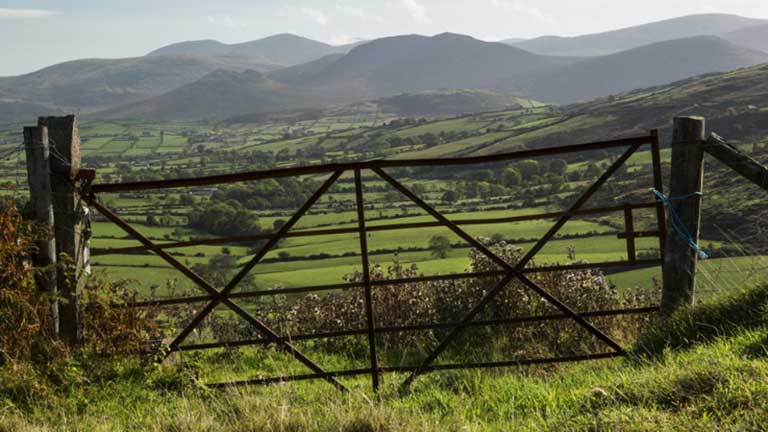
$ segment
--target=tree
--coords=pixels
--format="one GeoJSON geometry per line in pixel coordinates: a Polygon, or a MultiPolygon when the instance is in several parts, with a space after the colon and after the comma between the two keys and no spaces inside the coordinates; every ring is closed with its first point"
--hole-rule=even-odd
{"type": "Polygon", "coordinates": [[[274,231],[278,231],[285,225],[286,221],[282,219],[275,219],[273,222],[273,227],[274,231]]]}
{"type": "Polygon", "coordinates": [[[446,258],[451,249],[451,245],[449,239],[443,236],[436,235],[432,237],[429,242],[429,247],[432,256],[438,258],[442,259],[446,258]]]}
{"type": "Polygon", "coordinates": [[[501,181],[503,185],[508,187],[512,187],[520,185],[522,179],[520,173],[517,169],[513,168],[506,168],[502,173],[501,177],[501,181]]]}
{"type": "Polygon", "coordinates": [[[182,228],[180,227],[176,227],[172,232],[172,236],[177,240],[182,240],[184,236],[184,232],[182,228]]]}
{"type": "Polygon", "coordinates": [[[452,204],[453,203],[458,199],[458,196],[456,192],[452,190],[448,190],[442,195],[441,200],[452,204]]]}
{"type": "Polygon", "coordinates": [[[538,161],[534,160],[524,160],[517,164],[517,168],[521,175],[523,180],[527,181],[531,179],[535,176],[539,174],[540,168],[538,161]]]}

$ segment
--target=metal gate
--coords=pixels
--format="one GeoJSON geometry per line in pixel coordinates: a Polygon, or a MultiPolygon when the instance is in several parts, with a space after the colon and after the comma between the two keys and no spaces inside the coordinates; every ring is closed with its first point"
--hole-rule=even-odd
{"type": "Polygon", "coordinates": [[[337,377],[370,375],[373,389],[378,391],[380,374],[388,372],[409,373],[401,386],[406,387],[423,373],[439,370],[500,367],[609,358],[624,355],[623,347],[590,322],[587,318],[656,312],[658,307],[589,311],[575,311],[527,277],[529,273],[613,267],[647,267],[661,264],[663,259],[638,259],[635,249],[635,240],[640,237],[658,237],[661,254],[666,236],[663,205],[657,202],[586,208],[586,204],[599,188],[642,146],[650,146],[653,170],[653,188],[663,191],[658,132],[654,130],[647,136],[616,140],[529,150],[484,156],[437,159],[383,160],[288,168],[184,179],[89,185],[85,189],[84,200],[108,219],[140,242],[142,246],[98,251],[93,255],[120,254],[141,251],[151,251],[187,277],[206,293],[202,296],[143,301],[126,305],[133,308],[207,302],[169,345],[167,352],[253,345],[276,345],[305,365],[312,373],[215,384],[210,385],[264,384],[299,380],[324,379],[342,391],[346,389],[337,377]],[[626,148],[616,161],[565,211],[505,218],[450,220],[389,174],[386,168],[475,165],[597,150],[626,148]],[[280,229],[274,233],[155,244],[98,201],[98,194],[212,185],[273,178],[330,173],[329,178],[280,229]],[[359,235],[363,280],[359,282],[248,292],[232,292],[279,240],[286,238],[338,234],[355,233],[359,235]],[[435,359],[468,327],[548,321],[569,319],[597,338],[611,350],[605,353],[565,357],[519,359],[507,361],[434,365],[435,359]],[[368,232],[439,226],[446,227],[484,255],[501,269],[496,271],[418,277],[379,281],[371,281],[367,237],[368,232]],[[459,321],[405,326],[377,327],[373,312],[372,292],[377,286],[403,284],[426,281],[467,279],[494,275],[501,278],[459,321]],[[331,332],[293,335],[280,335],[263,321],[234,303],[234,299],[337,290],[362,289],[364,293],[365,328],[331,332]],[[626,239],[627,259],[620,261],[525,268],[535,255],[556,235],[562,226],[574,216],[603,214],[623,211],[626,231],[619,236],[626,239]],[[266,241],[252,259],[223,287],[215,287],[172,256],[166,250],[193,246],[258,241],[266,241]],[[465,231],[461,226],[518,222],[556,218],[555,223],[516,264],[511,265],[465,231]],[[435,219],[429,222],[405,223],[366,227],[362,170],[370,170],[435,219]],[[289,232],[329,188],[346,172],[353,172],[358,224],[357,228],[342,228],[289,232]],[[365,368],[327,371],[296,348],[291,341],[331,338],[352,335],[367,335],[369,350],[369,366],[365,368]],[[413,366],[379,366],[375,341],[377,333],[446,329],[450,330],[420,364],[413,366]],[[519,281],[558,310],[558,314],[477,321],[472,320],[513,280],[519,281]],[[224,305],[263,334],[262,338],[228,342],[182,345],[187,338],[218,305],[224,305]],[[656,209],[657,230],[641,232],[634,231],[633,210],[656,209]]]}

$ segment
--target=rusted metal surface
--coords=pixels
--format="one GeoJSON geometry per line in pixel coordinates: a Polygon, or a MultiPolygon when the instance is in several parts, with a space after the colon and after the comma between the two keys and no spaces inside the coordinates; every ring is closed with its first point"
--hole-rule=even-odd
{"type": "MultiPolygon", "coordinates": [[[[466,327],[479,327],[509,325],[570,319],[567,314],[549,314],[547,315],[470,321],[466,327]]],[[[218,342],[184,345],[176,350],[181,351],[187,351],[229,347],[238,347],[256,345],[267,345],[275,343],[273,339],[263,338],[234,341],[218,342]]],[[[456,322],[449,322],[447,323],[436,323],[375,327],[375,333],[392,333],[446,329],[453,328],[460,324],[456,322]]],[[[364,335],[368,334],[368,328],[363,329],[351,329],[309,334],[300,334],[281,337],[286,341],[312,340],[364,335]]],[[[585,317],[602,317],[656,313],[660,310],[658,306],[649,306],[649,307],[581,312],[579,314],[585,317]]]]}
{"type": "MultiPolygon", "coordinates": [[[[277,242],[281,235],[269,240],[240,271],[232,279],[220,292],[215,292],[214,298],[203,308],[198,312],[192,320],[179,334],[170,345],[172,349],[179,346],[184,340],[219,303],[228,301],[226,297],[237,285],[277,242]]],[[[277,234],[283,234],[289,231],[298,221],[333,184],[341,175],[344,172],[340,170],[331,175],[328,179],[283,226],[277,234]]]]}
{"type": "MultiPolygon", "coordinates": [[[[609,352],[604,353],[546,358],[538,358],[491,362],[432,365],[426,368],[421,368],[417,366],[406,366],[384,367],[380,368],[379,372],[397,372],[402,373],[419,371],[426,372],[465,369],[497,368],[541,364],[548,364],[607,359],[623,356],[623,353],[609,352]]],[[[370,369],[359,369],[329,372],[325,375],[315,374],[296,375],[279,377],[263,378],[232,382],[209,384],[211,388],[222,388],[246,385],[261,385],[274,384],[286,382],[319,379],[327,376],[342,377],[365,375],[370,373],[370,369]]]]}
{"type": "Polygon", "coordinates": [[[635,240],[637,236],[634,229],[634,220],[632,211],[631,207],[627,206],[624,210],[625,234],[627,249],[627,260],[633,264],[636,260],[636,247],[635,240]]]}
{"type": "MultiPolygon", "coordinates": [[[[612,339],[606,335],[551,294],[526,277],[520,271],[557,232],[572,216],[574,212],[583,206],[589,199],[619,168],[640,147],[639,143],[633,145],[616,161],[605,172],[588,190],[584,192],[562,217],[555,224],[529,251],[515,267],[509,264],[489,250],[479,242],[426,203],[379,168],[372,168],[376,173],[419,206],[494,262],[508,272],[466,315],[459,325],[454,328],[423,361],[421,367],[426,368],[436,359],[479,312],[505,288],[506,284],[514,278],[519,279],[534,292],[568,315],[576,322],[600,340],[617,352],[623,352],[622,347],[612,339]]],[[[403,388],[407,388],[420,373],[420,369],[415,369],[402,384],[403,388]]]]}
{"type": "Polygon", "coordinates": [[[490,163],[532,158],[549,155],[573,153],[595,150],[624,147],[631,145],[649,143],[649,137],[630,138],[583,144],[569,145],[474,157],[431,159],[376,160],[374,161],[299,167],[277,169],[183,179],[117,183],[93,185],[92,189],[93,193],[109,193],[187,187],[196,187],[256,180],[317,174],[330,173],[340,170],[407,167],[426,166],[441,166],[464,165],[490,163]]]}
{"type": "MultiPolygon", "coordinates": [[[[102,205],[92,196],[85,197],[87,203],[95,208],[108,219],[145,245],[149,246],[153,243],[108,209],[102,205]]],[[[220,293],[201,277],[188,268],[164,251],[158,250],[155,253],[210,294],[216,296],[220,293]]],[[[262,322],[251,315],[228,299],[223,299],[223,303],[225,304],[233,311],[267,336],[275,340],[279,339],[279,335],[262,322]]],[[[278,345],[285,351],[289,353],[302,363],[317,373],[324,373],[323,369],[308,358],[291,344],[287,342],[279,342],[278,345]]],[[[332,377],[326,379],[339,390],[346,391],[346,387],[332,377]]]]}
{"type": "Polygon", "coordinates": [[[122,254],[149,251],[159,256],[203,289],[206,294],[194,297],[147,300],[121,305],[127,307],[161,306],[194,303],[206,303],[170,344],[169,352],[255,345],[276,345],[295,357],[312,371],[308,374],[257,379],[231,383],[213,384],[214,387],[247,384],[263,384],[312,379],[325,379],[341,390],[346,388],[335,378],[370,374],[374,391],[379,387],[380,374],[387,372],[409,373],[402,386],[406,386],[422,373],[440,370],[503,367],[608,358],[624,355],[622,347],[590,323],[586,318],[651,313],[658,312],[658,307],[576,312],[528,278],[525,274],[585,269],[646,267],[660,264],[662,259],[636,259],[635,238],[659,236],[662,243],[664,238],[663,209],[658,203],[628,204],[597,208],[582,208],[590,198],[642,144],[650,144],[653,162],[654,186],[661,191],[661,176],[658,133],[654,131],[650,136],[522,151],[486,156],[443,159],[383,160],[270,170],[187,179],[96,185],[91,185],[86,199],[109,220],[122,228],[140,242],[142,246],[94,251],[93,255],[122,254]],[[566,211],[500,218],[450,220],[388,174],[383,168],[485,164],[552,155],[614,148],[629,147],[566,211]],[[139,233],[95,199],[95,193],[104,193],[210,185],[291,176],[322,174],[331,175],[278,232],[231,237],[155,244],[139,233]],[[466,327],[513,325],[554,320],[572,320],[608,346],[611,352],[554,358],[524,359],[484,363],[433,364],[438,356],[466,327]],[[237,293],[233,290],[255,267],[279,240],[286,238],[354,233],[359,236],[363,281],[237,293]],[[433,227],[447,227],[496,264],[499,269],[483,272],[413,277],[389,280],[371,280],[367,236],[370,232],[433,227]],[[349,289],[364,289],[365,328],[281,336],[231,301],[237,299],[349,289]],[[433,281],[462,280],[471,278],[496,278],[494,284],[466,315],[455,322],[376,327],[373,304],[373,291],[376,287],[433,281]],[[627,240],[628,259],[623,261],[542,266],[529,265],[537,253],[554,238],[562,226],[575,216],[600,214],[611,212],[624,212],[626,231],[615,235],[627,240]],[[219,291],[167,253],[166,249],[255,241],[265,242],[259,252],[219,291]],[[412,223],[367,225],[366,221],[361,170],[371,170],[433,217],[435,221],[412,223]],[[497,224],[556,218],[555,223],[517,263],[508,263],[463,230],[460,225],[497,224]],[[353,228],[303,230],[289,231],[345,171],[354,171],[355,192],[358,226],[353,228]],[[349,336],[367,336],[370,349],[370,364],[368,368],[339,371],[325,371],[292,346],[293,341],[349,336]],[[381,367],[378,363],[375,340],[378,333],[436,330],[448,330],[447,334],[421,364],[412,366],[381,367]],[[513,280],[517,280],[560,311],[547,315],[480,320],[474,320],[485,306],[513,280]],[[185,339],[219,304],[223,304],[262,332],[263,337],[237,341],[193,344],[184,344],[185,339]],[[657,231],[634,231],[632,210],[656,208],[659,226],[657,231]]]}
{"type": "MultiPolygon", "coordinates": [[[[528,267],[521,270],[523,274],[562,271],[597,269],[646,267],[657,266],[663,263],[660,259],[644,259],[633,262],[621,261],[594,263],[585,263],[562,265],[528,267]]],[[[365,285],[361,282],[343,283],[301,287],[230,293],[226,298],[233,299],[238,299],[280,295],[286,295],[360,288],[365,285]]],[[[370,282],[372,286],[388,286],[424,282],[458,280],[484,277],[501,276],[506,275],[505,271],[500,271],[459,273],[455,274],[424,276],[383,280],[375,280],[370,282]]],[[[213,296],[192,296],[188,297],[163,299],[153,299],[134,302],[114,304],[113,307],[143,307],[164,306],[205,302],[212,300],[213,296]]]]}
{"type": "MultiPolygon", "coordinates": [[[[93,249],[90,256],[116,255],[127,254],[152,250],[171,249],[183,248],[204,245],[216,245],[249,242],[267,240],[277,237],[277,233],[266,233],[253,235],[225,237],[156,244],[150,248],[143,246],[103,249],[93,249]]],[[[525,215],[502,218],[490,218],[462,219],[452,221],[457,225],[483,225],[520,222],[538,220],[552,219],[562,217],[565,212],[550,212],[541,214],[525,215]]],[[[574,212],[574,215],[583,216],[622,211],[628,206],[633,209],[643,209],[656,208],[656,202],[643,204],[628,204],[617,206],[603,207],[584,209],[574,212]]],[[[418,222],[416,223],[386,224],[367,226],[367,232],[375,232],[395,230],[435,227],[444,226],[439,222],[418,222]]],[[[304,230],[286,233],[282,238],[289,238],[359,233],[357,228],[340,228],[338,229],[304,230]]]]}
{"type": "Polygon", "coordinates": [[[363,190],[361,174],[360,169],[355,169],[354,172],[356,204],[361,255],[361,262],[363,275],[365,311],[370,359],[370,366],[373,391],[377,392],[379,388],[379,376],[378,363],[376,351],[375,324],[369,263],[367,239],[368,235],[366,229],[363,190]]]}

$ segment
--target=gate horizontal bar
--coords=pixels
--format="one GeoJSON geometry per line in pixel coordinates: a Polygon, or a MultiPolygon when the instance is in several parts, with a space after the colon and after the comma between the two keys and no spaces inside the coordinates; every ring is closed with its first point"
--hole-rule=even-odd
{"type": "MultiPolygon", "coordinates": [[[[632,262],[628,261],[621,261],[597,263],[587,263],[524,268],[521,273],[537,273],[555,271],[579,270],[624,267],[628,268],[657,266],[663,263],[661,259],[645,259],[632,262]]],[[[238,299],[289,294],[295,294],[357,288],[365,285],[361,282],[335,284],[257,291],[232,293],[227,295],[227,299],[238,299]]],[[[479,272],[426,276],[385,280],[371,280],[371,286],[383,286],[421,282],[455,280],[507,275],[507,271],[499,270],[497,271],[479,272]]],[[[213,296],[194,296],[180,298],[148,300],[116,304],[112,307],[130,307],[135,308],[197,303],[211,300],[213,296]]]]}
{"type": "MultiPolygon", "coordinates": [[[[525,359],[491,362],[469,363],[438,365],[432,365],[425,367],[412,366],[380,367],[378,372],[412,372],[417,370],[424,372],[447,370],[491,368],[522,366],[538,364],[547,364],[607,359],[625,356],[622,352],[603,353],[560,357],[525,359]]],[[[325,374],[307,374],[254,379],[224,383],[205,384],[211,388],[222,388],[246,385],[263,385],[294,381],[321,379],[328,377],[345,377],[371,374],[370,368],[338,371],[332,371],[325,374]]]]}
{"type": "MultiPolygon", "coordinates": [[[[123,248],[95,249],[91,250],[90,256],[118,255],[153,250],[160,250],[181,248],[204,245],[215,245],[266,240],[274,238],[275,233],[267,233],[245,236],[235,236],[210,239],[203,239],[161,244],[154,245],[150,247],[144,246],[127,247],[123,248]]],[[[451,221],[458,225],[475,225],[509,223],[545,219],[551,219],[563,216],[566,212],[551,212],[539,214],[516,216],[501,218],[473,219],[466,219],[451,221]]],[[[366,227],[366,232],[371,232],[443,226],[440,222],[417,222],[412,223],[374,225],[366,227]]],[[[310,230],[291,232],[285,234],[280,238],[346,234],[358,234],[358,228],[338,228],[336,229],[310,230]]],[[[624,211],[627,205],[594,208],[579,210],[573,214],[577,215],[589,215],[613,212],[624,211]]],[[[655,208],[657,204],[653,203],[633,204],[627,206],[633,209],[644,209],[655,208]]]]}
{"type": "MultiPolygon", "coordinates": [[[[480,327],[560,320],[570,318],[565,314],[551,314],[548,315],[472,321],[466,327],[480,327]]],[[[227,342],[217,342],[187,345],[178,347],[177,351],[188,351],[221,348],[230,348],[257,345],[266,345],[275,343],[274,339],[261,338],[227,342]]],[[[364,335],[368,333],[368,329],[349,329],[330,332],[289,336],[280,337],[286,341],[314,340],[341,337],[364,335]]],[[[455,322],[447,323],[421,324],[399,326],[391,326],[375,327],[375,333],[396,333],[400,332],[432,330],[457,327],[455,322]]],[[[649,307],[594,311],[579,313],[582,317],[600,317],[656,313],[660,310],[658,306],[649,306],[649,307]]]]}
{"type": "Polygon", "coordinates": [[[542,148],[482,156],[450,158],[411,159],[391,160],[376,160],[363,162],[327,164],[323,165],[275,169],[183,179],[99,184],[92,185],[90,190],[94,193],[110,193],[198,186],[206,186],[255,180],[326,173],[330,173],[340,170],[404,167],[466,165],[498,162],[536,157],[557,154],[562,154],[643,144],[652,144],[653,136],[637,137],[589,143],[542,148]]]}

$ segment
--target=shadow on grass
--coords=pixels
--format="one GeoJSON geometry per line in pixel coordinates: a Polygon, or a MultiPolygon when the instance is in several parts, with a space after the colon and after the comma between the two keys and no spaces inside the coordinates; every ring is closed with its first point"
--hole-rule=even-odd
{"type": "MultiPolygon", "coordinates": [[[[768,285],[762,285],[738,293],[722,297],[711,302],[680,310],[667,320],[659,324],[642,335],[635,346],[634,353],[640,356],[660,357],[666,349],[678,350],[684,349],[725,336],[732,336],[745,330],[756,329],[768,325],[768,285]]],[[[755,348],[755,352],[759,352],[759,348],[755,348]]]]}

